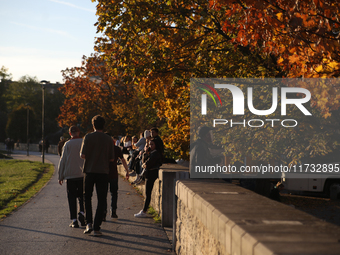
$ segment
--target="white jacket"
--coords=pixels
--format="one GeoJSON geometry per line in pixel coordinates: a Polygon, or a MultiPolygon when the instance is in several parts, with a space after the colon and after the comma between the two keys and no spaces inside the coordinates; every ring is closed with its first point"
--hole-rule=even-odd
{"type": "Polygon", "coordinates": [[[58,167],[59,171],[59,181],[63,181],[65,179],[69,179],[80,178],[84,177],[83,172],[84,159],[80,158],[80,153],[82,142],[83,139],[79,138],[73,138],[65,143],[62,150],[62,155],[60,159],[58,167]]]}

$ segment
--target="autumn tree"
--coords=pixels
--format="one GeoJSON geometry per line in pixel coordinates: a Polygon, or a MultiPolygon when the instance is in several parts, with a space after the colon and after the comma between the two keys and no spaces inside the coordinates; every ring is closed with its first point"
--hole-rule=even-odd
{"type": "Polygon", "coordinates": [[[80,124],[85,132],[92,130],[91,118],[100,113],[106,120],[106,128],[112,135],[137,134],[137,132],[142,131],[144,126],[149,126],[148,120],[157,117],[151,108],[145,116],[144,108],[148,106],[145,100],[138,90],[132,87],[128,78],[124,78],[118,71],[116,75],[111,75],[107,68],[107,62],[102,59],[100,55],[94,55],[90,57],[84,56],[82,66],[64,70],[63,73],[65,84],[60,90],[65,95],[66,99],[61,109],[61,113],[58,118],[59,126],[68,126],[80,124]]]}
{"type": "MultiPolygon", "coordinates": [[[[241,47],[253,51],[259,51],[260,56],[267,56],[272,59],[272,64],[276,66],[276,70],[283,70],[278,74],[283,77],[328,78],[337,78],[340,72],[339,45],[340,27],[339,18],[340,4],[334,1],[320,0],[310,1],[298,0],[300,1],[280,0],[259,1],[247,0],[242,1],[210,0],[209,8],[225,13],[227,18],[222,21],[223,33],[227,35],[233,35],[231,42],[237,47],[241,47]]],[[[265,146],[261,149],[254,149],[273,139],[279,152],[286,155],[288,159],[295,161],[305,157],[317,158],[328,155],[338,150],[339,142],[338,130],[339,126],[338,120],[339,112],[339,84],[336,79],[322,79],[300,84],[307,87],[312,94],[313,117],[297,129],[291,130],[284,135],[280,132],[274,132],[276,136],[268,136],[270,129],[266,134],[257,134],[252,143],[248,138],[251,146],[237,150],[245,152],[250,150],[259,152],[274,151],[273,147],[265,146]]],[[[243,137],[250,137],[248,133],[240,132],[243,137]]],[[[230,133],[235,136],[235,131],[230,133]]],[[[229,140],[235,142],[234,138],[229,140]]]]}
{"type": "Polygon", "coordinates": [[[167,121],[167,128],[165,138],[166,146],[176,152],[178,156],[188,159],[189,149],[189,131],[190,113],[189,98],[190,90],[190,77],[251,77],[274,76],[282,70],[276,70],[276,65],[272,65],[272,59],[240,46],[235,46],[231,40],[233,35],[226,35],[222,29],[222,21],[226,18],[225,13],[211,9],[206,1],[148,1],[98,1],[97,10],[98,20],[97,25],[98,31],[105,35],[97,39],[96,49],[102,53],[108,64],[109,70],[114,76],[118,70],[131,76],[134,86],[139,89],[145,97],[156,97],[154,104],[159,117],[167,121]]]}
{"type": "MultiPolygon", "coordinates": [[[[221,22],[223,33],[228,34],[233,34],[232,42],[236,45],[244,47],[250,50],[256,50],[261,49],[262,55],[268,55],[276,66],[283,71],[283,76],[295,78],[304,77],[306,78],[319,77],[325,78],[338,77],[340,73],[339,41],[340,37],[340,23],[339,19],[340,3],[336,1],[320,0],[315,0],[311,1],[307,0],[268,0],[264,1],[252,0],[237,1],[223,0],[209,0],[211,9],[218,10],[225,13],[227,17],[221,22]]],[[[329,85],[322,88],[309,88],[315,96],[314,105],[321,109],[325,117],[330,116],[331,111],[339,107],[339,88],[329,85]],[[327,102],[323,102],[323,98],[328,98],[327,102]],[[323,90],[323,94],[318,93],[320,89],[323,90]]]]}
{"type": "MultiPolygon", "coordinates": [[[[145,98],[153,98],[153,103],[159,117],[167,121],[165,141],[167,147],[173,149],[181,158],[188,158],[190,126],[189,79],[197,77],[215,78],[220,77],[240,77],[244,78],[263,77],[338,77],[338,4],[330,1],[293,1],[289,0],[269,1],[246,0],[242,1],[216,0],[208,1],[153,1],[149,0],[139,1],[110,1],[98,0],[97,11],[98,19],[97,28],[103,35],[96,41],[96,50],[101,53],[107,64],[107,70],[110,75],[129,80],[129,84],[140,91],[145,98]]],[[[254,141],[255,133],[245,129],[237,135],[237,130],[231,131],[226,143],[236,145],[228,148],[235,154],[235,159],[239,159],[249,152],[259,159],[267,160],[271,155],[265,151],[275,150],[275,158],[285,147],[285,154],[295,160],[307,156],[325,155],[337,146],[337,142],[335,130],[338,125],[336,119],[339,102],[338,84],[335,82],[327,83],[320,81],[316,83],[308,83],[308,88],[313,95],[312,101],[314,124],[302,126],[291,134],[273,129],[258,132],[254,141]],[[308,142],[299,143],[303,135],[309,134],[312,140],[308,142]],[[264,142],[276,139],[277,143],[271,144],[264,142]],[[313,127],[316,122],[320,124],[318,128],[313,127]],[[324,130],[328,131],[321,135],[324,130]]],[[[270,93],[271,88],[264,88],[257,92],[260,99],[261,93],[270,93]]]]}

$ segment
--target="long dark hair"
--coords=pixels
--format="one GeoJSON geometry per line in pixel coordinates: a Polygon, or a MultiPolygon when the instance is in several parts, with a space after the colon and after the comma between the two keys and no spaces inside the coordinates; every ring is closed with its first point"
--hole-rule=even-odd
{"type": "Polygon", "coordinates": [[[150,143],[153,142],[155,143],[155,147],[157,148],[155,148],[161,155],[162,153],[160,143],[156,140],[158,139],[152,138],[150,139],[150,143]]]}

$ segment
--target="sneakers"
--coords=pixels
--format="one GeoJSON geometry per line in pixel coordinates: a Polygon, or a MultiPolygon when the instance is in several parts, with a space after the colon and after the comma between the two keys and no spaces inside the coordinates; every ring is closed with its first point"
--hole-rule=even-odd
{"type": "MultiPolygon", "coordinates": [[[[136,179],[130,184],[134,184],[133,185],[135,184],[141,180],[141,177],[138,175],[136,179]]],[[[131,175],[130,174],[130,176],[131,176],[131,175]]]]}
{"type": "Polygon", "coordinates": [[[130,172],[129,171],[129,176],[134,177],[132,176],[136,176],[136,172],[134,171],[130,172]]]}
{"type": "Polygon", "coordinates": [[[79,228],[79,226],[78,221],[75,221],[71,222],[72,223],[68,226],[74,228],[79,228]]]}
{"type": "Polygon", "coordinates": [[[134,183],[137,185],[144,185],[145,184],[145,180],[141,178],[138,182],[134,183]]]}
{"type": "Polygon", "coordinates": [[[80,212],[78,214],[78,219],[81,224],[81,226],[86,226],[85,222],[85,218],[83,214],[80,212]]]}
{"type": "Polygon", "coordinates": [[[118,218],[117,213],[116,215],[116,210],[113,210],[111,213],[111,218],[118,218]]]}
{"type": "Polygon", "coordinates": [[[97,237],[102,236],[102,232],[98,231],[94,231],[93,236],[97,237]]]}
{"type": "MultiPolygon", "coordinates": [[[[88,223],[84,232],[84,234],[90,234],[93,230],[92,224],[90,222],[89,225],[88,223]]],[[[101,233],[98,229],[96,232],[96,229],[93,233],[93,236],[97,237],[102,236],[102,231],[101,233]]]]}
{"type": "Polygon", "coordinates": [[[133,217],[141,218],[148,217],[148,214],[146,213],[142,210],[138,213],[133,215],[135,216],[133,217]]]}
{"type": "Polygon", "coordinates": [[[90,222],[89,225],[88,223],[84,232],[84,234],[90,234],[93,230],[92,224],[90,222]]]}
{"type": "Polygon", "coordinates": [[[145,181],[142,176],[138,176],[138,178],[133,182],[131,183],[134,185],[141,185],[145,184],[145,181]]]}

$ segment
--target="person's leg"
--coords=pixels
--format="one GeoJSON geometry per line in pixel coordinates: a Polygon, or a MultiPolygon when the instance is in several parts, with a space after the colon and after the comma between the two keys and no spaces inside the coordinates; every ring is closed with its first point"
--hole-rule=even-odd
{"type": "Polygon", "coordinates": [[[145,192],[146,196],[143,209],[144,212],[147,212],[148,208],[150,204],[152,191],[154,184],[154,183],[157,178],[149,178],[151,179],[146,179],[145,186],[146,191],[145,192]]]}
{"type": "Polygon", "coordinates": [[[67,194],[69,206],[70,215],[70,219],[72,220],[77,219],[77,185],[76,181],[72,180],[73,179],[68,179],[66,183],[67,189],[67,194]]]}
{"type": "Polygon", "coordinates": [[[133,167],[133,163],[134,159],[132,158],[128,163],[128,170],[132,170],[133,167]]]}
{"type": "Polygon", "coordinates": [[[128,164],[128,169],[131,170],[135,168],[136,161],[136,157],[138,156],[139,151],[134,151],[132,155],[132,157],[128,164]]]}
{"type": "Polygon", "coordinates": [[[111,217],[114,216],[116,216],[117,203],[118,197],[118,178],[116,179],[112,179],[110,180],[110,184],[111,202],[111,217]]]}
{"type": "Polygon", "coordinates": [[[103,218],[104,211],[106,203],[105,200],[107,199],[108,185],[108,175],[106,174],[96,174],[96,190],[98,203],[93,226],[94,231],[99,231],[103,218]]]}
{"type": "MultiPolygon", "coordinates": [[[[104,203],[103,219],[104,222],[106,220],[107,210],[107,194],[106,192],[104,203]]],[[[108,188],[106,189],[109,189],[109,184],[111,188],[110,179],[107,183],[108,188]]]]}
{"type": "Polygon", "coordinates": [[[80,212],[84,212],[84,200],[83,191],[84,193],[83,189],[84,185],[83,186],[84,182],[82,178],[81,179],[77,179],[76,183],[77,189],[77,196],[79,204],[79,210],[80,212]]]}
{"type": "Polygon", "coordinates": [[[94,174],[85,174],[84,185],[84,197],[85,207],[86,223],[88,224],[93,222],[92,209],[92,200],[93,188],[95,180],[95,178],[94,174]]]}
{"type": "Polygon", "coordinates": [[[81,225],[82,226],[86,226],[85,219],[84,199],[84,194],[83,196],[84,190],[83,191],[84,184],[84,180],[83,178],[79,178],[77,179],[76,180],[77,191],[77,195],[79,206],[78,220],[80,221],[81,225]]]}
{"type": "Polygon", "coordinates": [[[137,162],[136,163],[136,173],[139,174],[142,172],[142,160],[140,159],[136,159],[139,161],[137,162]]]}

